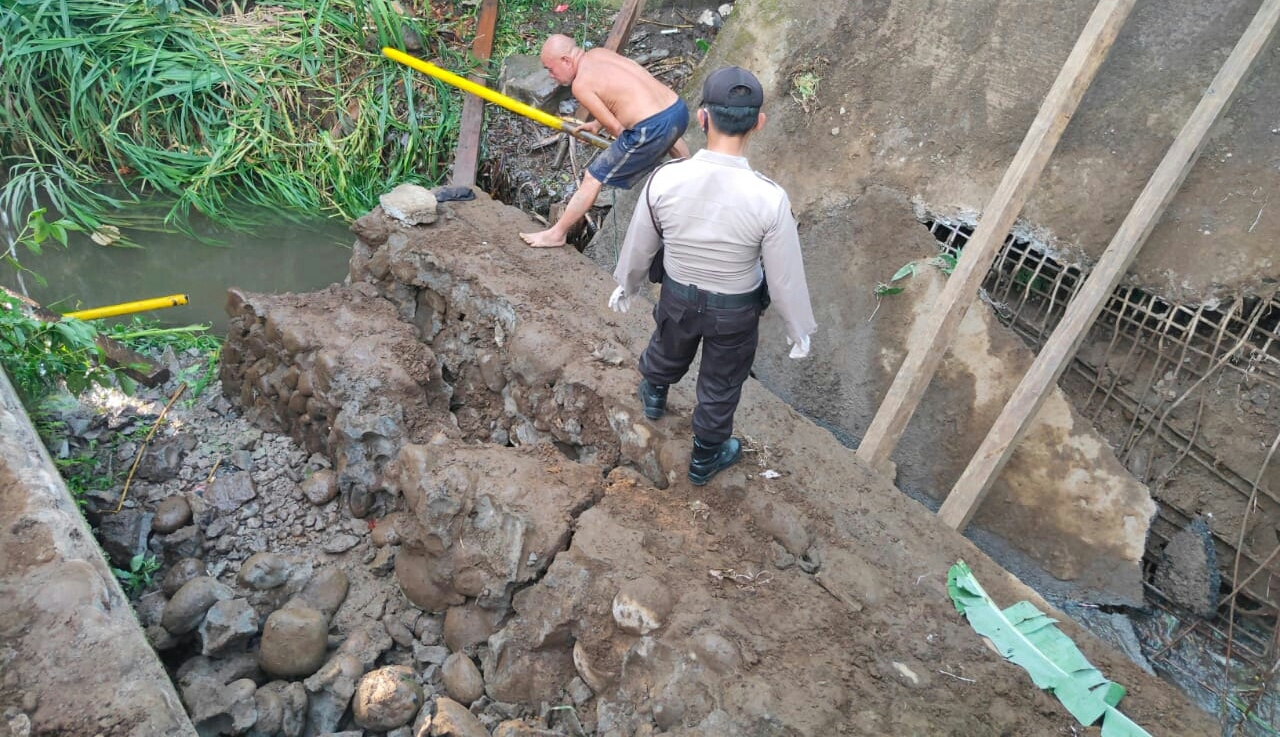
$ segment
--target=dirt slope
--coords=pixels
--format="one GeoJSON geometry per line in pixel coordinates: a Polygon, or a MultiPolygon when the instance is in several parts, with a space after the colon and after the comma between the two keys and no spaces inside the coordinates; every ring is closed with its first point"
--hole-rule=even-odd
{"type": "MultiPolygon", "coordinates": [[[[746,388],[737,426],[752,450],[744,463],[701,490],[683,480],[693,399],[688,380],[672,390],[672,414],[655,424],[642,419],[633,399],[635,357],[647,338],[651,320],[643,306],[621,317],[607,311],[608,277],[572,249],[545,251],[524,248],[514,235],[528,224],[526,215],[482,198],[446,206],[446,217],[432,226],[402,227],[376,211],[358,223],[351,292],[313,295],[309,310],[319,315],[353,309],[363,299],[390,300],[402,320],[418,325],[459,396],[449,403],[457,419],[443,434],[482,444],[496,427],[518,444],[555,442],[565,455],[545,454],[541,473],[556,475],[574,458],[610,473],[599,501],[578,515],[572,540],[536,584],[517,593],[503,630],[489,639],[483,674],[491,696],[544,696],[577,673],[594,686],[600,734],[624,734],[647,723],[681,734],[1071,734],[1072,720],[1054,699],[1033,687],[1025,673],[988,650],[951,605],[944,588],[947,566],[964,558],[1001,604],[1029,598],[1044,610],[1048,605],[919,505],[860,467],[849,450],[753,381],[746,388]],[[651,581],[662,625],[643,636],[617,625],[616,597],[636,581],[651,581]],[[481,381],[501,388],[502,404],[485,399],[481,381]],[[502,381],[480,369],[486,355],[501,368],[502,381]]],[[[1169,686],[1145,674],[1061,617],[1092,662],[1130,689],[1123,710],[1157,734],[1212,734],[1214,724],[1169,686]]],[[[351,344],[401,327],[369,320],[341,339],[351,344]]],[[[514,485],[536,490],[544,482],[527,470],[528,454],[510,466],[514,485]]],[[[419,413],[404,441],[426,443],[432,420],[419,413]]],[[[447,474],[449,488],[479,488],[463,464],[447,474]]],[[[398,485],[439,493],[437,482],[415,482],[392,470],[398,485]]],[[[378,492],[374,514],[403,505],[400,497],[378,492]]],[[[446,453],[450,444],[440,440],[412,454],[446,453]]],[[[467,587],[446,575],[434,583],[457,593],[467,587]]],[[[402,405],[432,406],[407,395],[402,405]]],[[[761,351],[784,351],[785,345],[767,343],[761,351]]]]}

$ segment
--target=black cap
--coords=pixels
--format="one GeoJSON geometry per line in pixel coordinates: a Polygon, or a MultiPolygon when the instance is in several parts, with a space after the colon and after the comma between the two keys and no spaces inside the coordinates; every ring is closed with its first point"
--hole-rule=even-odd
{"type": "Polygon", "coordinates": [[[719,68],[707,76],[704,82],[701,105],[717,105],[737,107],[761,107],[763,103],[763,89],[756,77],[746,69],[736,66],[719,68]]]}

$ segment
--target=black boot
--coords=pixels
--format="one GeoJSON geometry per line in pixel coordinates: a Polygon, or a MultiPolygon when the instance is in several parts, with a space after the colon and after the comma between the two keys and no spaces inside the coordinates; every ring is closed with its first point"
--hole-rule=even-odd
{"type": "Polygon", "coordinates": [[[705,484],[720,471],[736,462],[741,456],[741,444],[738,439],[732,437],[720,444],[707,444],[695,436],[694,443],[688,475],[689,480],[695,485],[700,486],[705,484]]]}
{"type": "Polygon", "coordinates": [[[638,393],[645,417],[652,420],[660,419],[664,415],[669,385],[655,386],[643,378],[638,387],[638,393]]]}

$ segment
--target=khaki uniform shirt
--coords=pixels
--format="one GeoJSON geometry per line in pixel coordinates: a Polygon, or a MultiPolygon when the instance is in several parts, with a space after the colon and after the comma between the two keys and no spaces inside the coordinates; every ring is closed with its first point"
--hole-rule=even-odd
{"type": "Polygon", "coordinates": [[[773,307],[780,313],[793,343],[812,333],[816,327],[807,287],[797,229],[787,194],[780,186],[751,170],[746,158],[701,150],[688,160],[672,163],[657,170],[641,191],[614,274],[629,296],[640,292],[654,254],[665,244],[664,266],[668,277],[678,282],[721,294],[740,294],[756,289],[766,274],[773,307]],[[655,230],[646,201],[651,204],[662,235],[655,230]]]}

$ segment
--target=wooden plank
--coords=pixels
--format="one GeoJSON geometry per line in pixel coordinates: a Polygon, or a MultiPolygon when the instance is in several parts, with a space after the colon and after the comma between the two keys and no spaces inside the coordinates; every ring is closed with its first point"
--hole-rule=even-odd
{"type": "MultiPolygon", "coordinates": [[[[171,375],[168,368],[106,336],[99,334],[95,336],[95,343],[103,352],[104,359],[109,366],[122,372],[134,380],[148,387],[155,387],[167,381],[171,375]]],[[[53,323],[62,320],[63,316],[47,309],[32,299],[3,287],[0,288],[3,292],[11,298],[18,300],[34,317],[44,322],[53,323]]]]}
{"type": "Polygon", "coordinates": [[[916,340],[909,344],[907,355],[857,450],[857,456],[877,471],[885,467],[940,362],[953,341],[960,324],[1016,218],[1083,95],[1109,51],[1136,0],[1100,0],[1049,91],[1005,175],[983,211],[983,215],[931,312],[940,317],[916,340]]]}
{"type": "MultiPolygon", "coordinates": [[[[465,95],[460,125],[458,144],[455,154],[451,184],[455,186],[474,186],[476,179],[476,172],[479,161],[481,135],[484,123],[484,100],[474,95],[465,95]]],[[[480,64],[480,69],[487,72],[491,55],[498,8],[498,0],[482,0],[479,10],[476,35],[472,45],[472,54],[480,64]]],[[[485,84],[485,76],[472,73],[470,80],[479,84],[485,84]]]]}
{"type": "Polygon", "coordinates": [[[625,0],[617,16],[605,43],[605,48],[615,52],[621,53],[621,49],[629,39],[634,26],[640,15],[643,5],[643,0],[625,0]]]}
{"type": "Polygon", "coordinates": [[[1211,127],[1228,105],[1260,52],[1266,48],[1280,18],[1280,0],[1265,0],[1143,190],[1082,287],[1069,304],[1063,318],[1024,377],[938,512],[941,519],[952,528],[964,529],[1073,355],[1089,329],[1195,162],[1211,127]]]}

